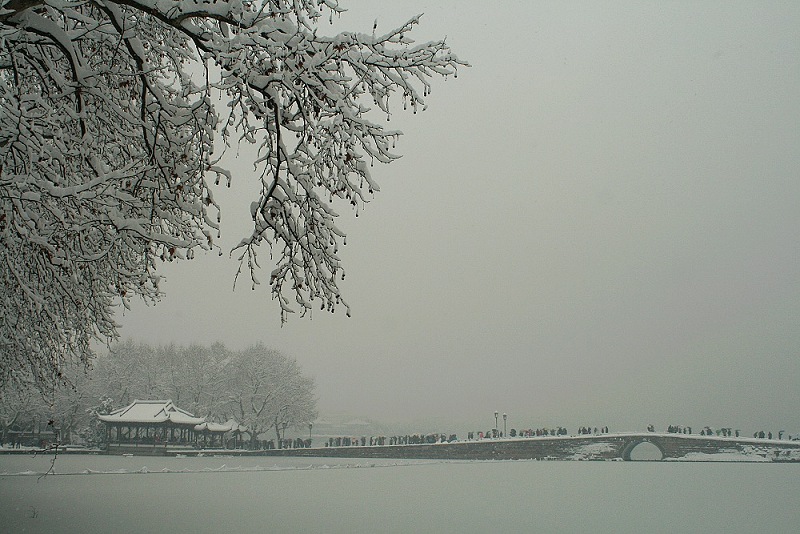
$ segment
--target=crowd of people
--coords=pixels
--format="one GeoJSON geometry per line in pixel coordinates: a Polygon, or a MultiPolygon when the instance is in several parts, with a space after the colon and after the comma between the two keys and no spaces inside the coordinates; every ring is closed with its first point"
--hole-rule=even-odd
{"type": "Polygon", "coordinates": [[[738,429],[734,431],[733,429],[729,428],[721,428],[713,431],[710,427],[705,427],[701,430],[700,434],[704,436],[710,436],[735,437],[739,437],[740,433],[738,429]]]}
{"type": "MultiPolygon", "coordinates": [[[[250,446],[253,450],[263,450],[286,449],[311,448],[312,444],[312,439],[308,438],[302,439],[304,438],[296,438],[282,439],[277,441],[272,439],[266,440],[258,440],[251,443],[250,446]]],[[[230,446],[227,448],[237,448],[235,445],[234,446],[230,446]]]]}
{"type": "MultiPolygon", "coordinates": [[[[773,439],[773,432],[766,432],[762,430],[754,433],[752,437],[759,439],[773,439]]],[[[777,439],[782,440],[783,438],[784,431],[782,430],[777,433],[777,439]]],[[[738,437],[738,430],[737,435],[738,437]]]]}
{"type": "MultiPolygon", "coordinates": [[[[349,436],[327,437],[324,442],[324,447],[346,447],[450,443],[458,441],[457,434],[435,433],[429,434],[415,434],[384,436],[349,436]]],[[[492,429],[485,432],[481,431],[477,432],[471,431],[467,433],[467,441],[475,441],[508,437],[513,438],[521,438],[567,436],[568,432],[566,428],[561,426],[550,428],[509,429],[507,437],[502,430],[492,429]]],[[[729,428],[712,429],[706,426],[700,432],[700,436],[740,437],[740,430],[729,428]]],[[[609,433],[609,426],[582,426],[577,429],[577,435],[600,435],[609,433]]],[[[298,438],[283,440],[280,444],[280,448],[306,448],[311,447],[311,440],[298,438]]],[[[692,427],[680,425],[667,425],[667,433],[692,434],[692,427]]],[[[763,439],[773,439],[772,432],[758,431],[752,437],[763,439]]],[[[271,439],[264,447],[270,449],[275,448],[275,444],[271,439]]],[[[655,425],[648,425],[646,429],[650,432],[656,432],[655,425]]],[[[780,431],[777,439],[783,439],[784,432],[780,431]]]]}
{"type": "MultiPolygon", "coordinates": [[[[513,428],[508,431],[508,437],[533,437],[560,436],[568,434],[566,428],[559,426],[555,428],[523,429],[518,430],[513,428]]],[[[468,432],[468,441],[488,439],[494,439],[507,437],[503,431],[496,429],[491,429],[486,432],[468,432]]]]}
{"type": "Polygon", "coordinates": [[[458,441],[456,434],[445,434],[434,433],[430,434],[417,434],[386,436],[358,437],[343,436],[337,437],[329,437],[324,443],[325,447],[377,446],[392,445],[425,444],[432,444],[458,441]]]}
{"type": "MultiPolygon", "coordinates": [[[[385,436],[360,437],[346,436],[328,437],[324,442],[324,447],[344,447],[425,444],[450,443],[458,441],[457,434],[437,433],[429,434],[416,434],[385,436]]],[[[522,429],[518,430],[513,428],[509,430],[507,436],[503,431],[496,429],[491,429],[485,432],[481,431],[471,431],[467,433],[467,441],[504,438],[521,438],[563,436],[569,435],[567,429],[561,425],[553,428],[522,429]]],[[[609,433],[608,427],[586,427],[578,428],[578,435],[596,435],[609,433]]]]}
{"type": "MultiPolygon", "coordinates": [[[[700,430],[699,435],[704,436],[733,437],[737,438],[741,437],[741,430],[728,427],[724,427],[713,429],[709,426],[705,426],[700,430]]],[[[692,434],[692,426],[670,425],[667,428],[667,433],[692,434]]],[[[761,430],[753,433],[753,438],[760,439],[773,439],[773,433],[769,431],[765,431],[761,430]]],[[[779,440],[784,439],[785,431],[781,430],[774,436],[779,440]]],[[[655,432],[655,425],[648,425],[648,432],[655,432]]],[[[791,436],[787,436],[788,439],[796,439],[791,436]]]]}
{"type": "MultiPolygon", "coordinates": [[[[672,425],[668,425],[667,430],[668,433],[691,434],[692,432],[690,426],[672,425]]],[[[648,429],[650,431],[654,431],[649,429],[648,429]]]]}
{"type": "Polygon", "coordinates": [[[590,427],[580,427],[578,431],[578,435],[593,435],[608,434],[609,430],[608,426],[604,426],[599,428],[597,427],[592,428],[590,427]]]}

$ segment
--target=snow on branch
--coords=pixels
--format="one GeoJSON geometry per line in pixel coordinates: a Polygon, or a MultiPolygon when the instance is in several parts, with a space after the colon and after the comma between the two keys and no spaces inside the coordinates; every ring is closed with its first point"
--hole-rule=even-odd
{"type": "Polygon", "coordinates": [[[358,211],[379,188],[370,171],[374,162],[389,163],[399,156],[392,151],[399,134],[376,122],[390,115],[390,100],[403,100],[403,108],[424,109],[432,77],[455,75],[463,63],[442,40],[416,45],[409,37],[419,17],[382,36],[348,32],[322,37],[316,22],[344,11],[335,0],[195,1],[191,0],[0,0],[0,307],[0,346],[3,356],[0,383],[28,376],[44,384],[59,380],[64,364],[75,360],[89,364],[91,339],[114,339],[117,335],[112,309],[121,301],[126,307],[133,296],[156,302],[160,297],[158,263],[193,257],[195,249],[218,250],[219,212],[210,185],[237,179],[211,155],[220,144],[251,143],[259,149],[255,163],[262,190],[251,206],[252,230],[235,249],[242,271],[257,285],[260,245],[268,246],[271,265],[269,283],[284,320],[290,312],[347,307],[337,284],[345,275],[337,252],[345,237],[335,224],[337,203],[358,211]],[[224,103],[220,111],[212,103],[220,94],[224,103]]]}

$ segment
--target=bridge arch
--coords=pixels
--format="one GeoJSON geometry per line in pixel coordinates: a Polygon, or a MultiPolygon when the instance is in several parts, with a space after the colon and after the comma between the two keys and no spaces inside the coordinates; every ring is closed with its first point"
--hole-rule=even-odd
{"type": "Polygon", "coordinates": [[[642,436],[637,436],[636,438],[632,439],[623,447],[622,454],[622,459],[625,461],[632,461],[631,454],[634,449],[640,445],[647,443],[656,447],[661,454],[661,461],[668,456],[662,445],[658,440],[642,436]]]}

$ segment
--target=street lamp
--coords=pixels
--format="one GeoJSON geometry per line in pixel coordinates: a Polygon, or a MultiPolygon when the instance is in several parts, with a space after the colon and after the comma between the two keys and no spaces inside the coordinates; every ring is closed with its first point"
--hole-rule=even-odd
{"type": "Polygon", "coordinates": [[[498,417],[499,413],[496,409],[494,413],[495,419],[495,426],[494,428],[495,432],[495,436],[493,437],[498,437],[496,436],[498,429],[498,417]]]}
{"type": "Polygon", "coordinates": [[[507,414],[505,413],[503,413],[504,427],[504,431],[503,435],[507,437],[507,414]]]}

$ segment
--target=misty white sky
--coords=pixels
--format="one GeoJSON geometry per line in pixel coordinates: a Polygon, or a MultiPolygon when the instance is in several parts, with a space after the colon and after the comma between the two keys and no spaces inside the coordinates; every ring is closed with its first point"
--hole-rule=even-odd
{"type": "MultiPolygon", "coordinates": [[[[293,355],[316,380],[321,412],[358,414],[388,423],[427,420],[491,429],[494,409],[509,414],[509,427],[608,425],[614,430],[642,430],[650,422],[663,429],[667,424],[800,431],[800,34],[800,2],[564,2],[441,0],[340,0],[350,10],[334,27],[370,33],[374,19],[385,32],[418,12],[425,14],[415,34],[418,41],[446,36],[455,53],[472,64],[455,79],[436,81],[424,114],[394,114],[389,124],[406,132],[398,146],[402,160],[372,169],[383,190],[357,219],[342,209],[341,226],[348,231],[343,289],[354,315],[314,313],[312,320],[295,317],[283,328],[267,287],[252,292],[247,281],[231,289],[237,262],[211,254],[164,269],[166,298],[154,308],[135,302],[133,310],[118,316],[123,337],[159,344],[221,341],[235,350],[260,341],[293,355]]],[[[249,203],[255,196],[249,162],[244,158],[232,162],[234,188],[214,193],[223,204],[223,242],[230,248],[247,230],[249,203]]],[[[320,31],[335,32],[326,22],[320,31]]]]}

